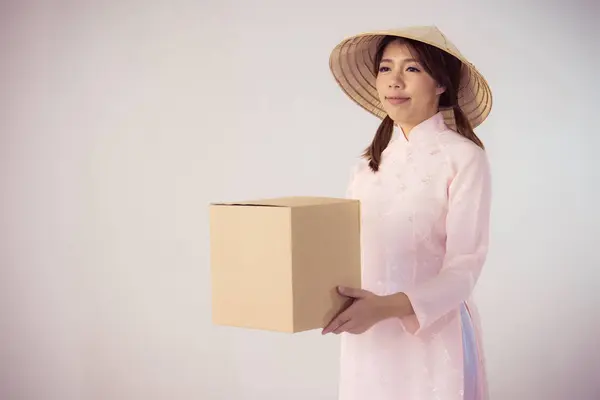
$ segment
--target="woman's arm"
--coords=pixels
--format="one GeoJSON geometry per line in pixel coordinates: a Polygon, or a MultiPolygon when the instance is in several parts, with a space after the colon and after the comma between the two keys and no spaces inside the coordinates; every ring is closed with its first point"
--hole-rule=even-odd
{"type": "Polygon", "coordinates": [[[345,331],[356,334],[364,332],[377,322],[389,318],[399,318],[408,332],[417,335],[456,308],[469,297],[479,276],[487,254],[488,244],[491,201],[491,187],[490,170],[486,154],[479,148],[470,146],[458,156],[457,171],[449,187],[449,201],[446,219],[447,234],[446,243],[446,253],[440,273],[433,278],[404,292],[383,296],[375,295],[371,292],[356,288],[340,288],[340,294],[354,299],[354,304],[334,318],[323,330],[324,334],[331,332],[340,333],[345,331]]]}
{"type": "Polygon", "coordinates": [[[488,250],[491,198],[491,178],[490,169],[486,153],[478,147],[470,146],[456,157],[458,163],[455,176],[449,185],[449,201],[446,222],[447,233],[446,244],[446,253],[440,273],[433,278],[404,292],[389,296],[388,301],[393,315],[401,318],[407,331],[413,334],[418,334],[451,311],[457,308],[461,303],[469,298],[481,272],[488,250]]]}

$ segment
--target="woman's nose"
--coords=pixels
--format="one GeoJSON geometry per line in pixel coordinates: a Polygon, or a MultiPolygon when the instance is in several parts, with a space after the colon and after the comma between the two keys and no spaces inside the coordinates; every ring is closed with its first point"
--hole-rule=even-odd
{"type": "Polygon", "coordinates": [[[399,88],[403,88],[404,86],[404,85],[403,81],[399,78],[395,77],[396,78],[392,78],[392,79],[389,83],[389,88],[397,89],[399,88]]]}

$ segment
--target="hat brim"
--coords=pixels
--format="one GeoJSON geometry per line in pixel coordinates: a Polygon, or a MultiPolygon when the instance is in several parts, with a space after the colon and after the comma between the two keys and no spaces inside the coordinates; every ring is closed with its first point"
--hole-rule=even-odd
{"type": "MultiPolygon", "coordinates": [[[[387,35],[416,40],[436,47],[458,58],[463,64],[462,73],[458,97],[458,104],[473,128],[479,126],[490,114],[492,106],[492,93],[486,80],[480,72],[467,60],[460,53],[442,34],[444,44],[440,44],[421,35],[400,31],[380,31],[359,34],[345,39],[332,50],[329,61],[330,69],[336,81],[346,95],[361,107],[382,120],[387,115],[380,101],[376,88],[374,66],[375,55],[379,43],[387,35]]],[[[446,123],[452,129],[456,129],[453,109],[441,109],[446,123]]]]}

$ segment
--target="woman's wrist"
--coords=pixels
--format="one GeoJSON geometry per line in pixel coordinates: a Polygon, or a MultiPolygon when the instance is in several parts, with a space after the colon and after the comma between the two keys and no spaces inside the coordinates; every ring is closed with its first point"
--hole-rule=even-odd
{"type": "Polygon", "coordinates": [[[392,318],[403,318],[412,314],[415,314],[411,303],[407,295],[403,292],[399,292],[394,294],[383,296],[384,309],[384,313],[387,317],[392,318]]]}

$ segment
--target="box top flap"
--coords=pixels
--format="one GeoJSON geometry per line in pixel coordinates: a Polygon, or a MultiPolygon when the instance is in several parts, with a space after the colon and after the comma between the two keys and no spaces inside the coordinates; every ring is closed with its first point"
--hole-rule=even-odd
{"type": "Polygon", "coordinates": [[[355,201],[350,199],[326,197],[296,196],[292,196],[288,197],[282,197],[257,200],[235,202],[215,203],[211,205],[237,206],[252,206],[275,207],[285,207],[289,208],[313,206],[350,202],[355,201]]]}

